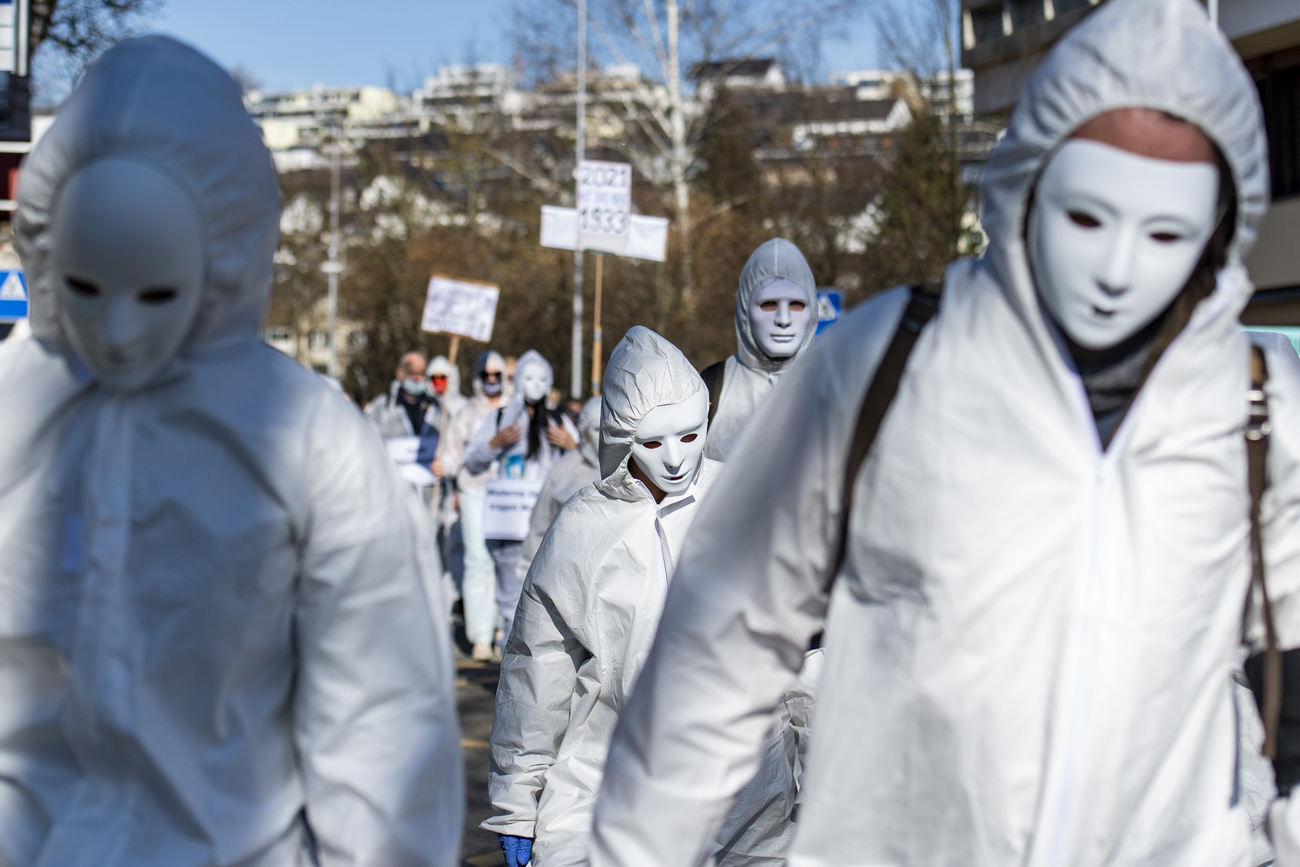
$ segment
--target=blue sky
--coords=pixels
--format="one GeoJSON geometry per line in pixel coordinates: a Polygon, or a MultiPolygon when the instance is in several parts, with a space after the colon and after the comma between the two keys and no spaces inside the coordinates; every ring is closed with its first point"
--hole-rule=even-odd
{"type": "MultiPolygon", "coordinates": [[[[406,90],[440,65],[467,60],[509,62],[512,0],[272,0],[164,0],[163,8],[144,29],[169,33],[200,47],[228,67],[243,66],[266,89],[285,89],[313,85],[386,84],[391,81],[406,90]]],[[[863,12],[844,29],[844,37],[823,46],[823,71],[875,67],[877,51],[871,12],[863,12]]]]}

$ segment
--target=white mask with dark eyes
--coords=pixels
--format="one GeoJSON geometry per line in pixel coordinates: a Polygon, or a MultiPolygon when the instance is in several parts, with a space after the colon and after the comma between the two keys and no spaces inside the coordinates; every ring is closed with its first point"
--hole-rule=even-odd
{"type": "Polygon", "coordinates": [[[1040,299],[1066,334],[1085,349],[1107,349],[1137,333],[1169,306],[1192,274],[1215,227],[1219,185],[1218,167],[1204,162],[1178,162],[1148,158],[1091,140],[1076,139],[1068,141],[1049,162],[1038,183],[1028,226],[1029,257],[1040,299]]]}
{"type": "Polygon", "coordinates": [[[553,384],[552,377],[546,373],[546,368],[541,365],[535,364],[527,366],[519,375],[520,388],[527,403],[536,404],[542,401],[548,394],[553,384]]]}
{"type": "Polygon", "coordinates": [[[812,323],[815,307],[804,288],[793,282],[782,278],[774,278],[755,288],[750,300],[748,313],[751,332],[755,342],[762,353],[772,359],[787,359],[793,357],[803,346],[807,332],[812,323]]]}
{"type": "Polygon", "coordinates": [[[196,318],[201,301],[205,267],[204,240],[199,216],[189,195],[166,174],[140,161],[109,157],[90,164],[69,178],[58,198],[53,219],[51,261],[63,332],[92,376],[106,388],[127,393],[147,386],[178,353],[196,318]]]}
{"type": "Polygon", "coordinates": [[[708,423],[708,406],[707,391],[701,389],[688,399],[679,403],[659,406],[650,411],[641,421],[635,433],[631,450],[633,459],[648,479],[668,496],[683,494],[694,481],[702,463],[708,423]]]}

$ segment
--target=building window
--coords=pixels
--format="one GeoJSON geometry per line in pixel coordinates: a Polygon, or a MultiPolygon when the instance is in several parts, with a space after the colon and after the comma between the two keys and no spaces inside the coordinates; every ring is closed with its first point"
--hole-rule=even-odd
{"type": "Polygon", "coordinates": [[[1286,52],[1286,58],[1276,55],[1262,59],[1256,66],[1255,76],[1263,107],[1269,149],[1272,195],[1275,199],[1300,196],[1300,52],[1286,52]]]}
{"type": "Polygon", "coordinates": [[[1001,3],[970,10],[971,28],[975,44],[981,44],[1004,36],[1003,11],[1001,3]]]}
{"type": "Polygon", "coordinates": [[[1018,30],[1041,22],[1045,20],[1044,0],[1010,0],[1008,6],[1013,30],[1018,30]]]}

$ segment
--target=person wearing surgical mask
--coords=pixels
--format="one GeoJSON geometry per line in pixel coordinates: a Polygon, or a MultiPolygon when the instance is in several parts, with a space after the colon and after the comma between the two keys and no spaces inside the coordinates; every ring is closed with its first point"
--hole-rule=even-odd
{"type": "Polygon", "coordinates": [[[495,638],[498,613],[495,591],[495,566],[484,535],[485,482],[492,477],[491,466],[474,473],[464,465],[466,452],[480,423],[502,407],[505,363],[501,355],[493,350],[486,350],[476,358],[472,383],[473,395],[452,417],[447,434],[442,440],[440,455],[431,468],[436,477],[453,480],[460,522],[463,565],[461,591],[466,634],[471,646],[471,658],[476,661],[490,661],[497,658],[495,638]]]}
{"type": "MultiPolygon", "coordinates": [[[[492,472],[496,478],[544,482],[553,465],[578,445],[578,431],[566,414],[546,408],[546,399],[554,383],[551,365],[537,351],[529,350],[517,359],[514,380],[514,397],[504,406],[480,421],[465,457],[465,468],[471,472],[492,472]]],[[[502,628],[501,647],[508,640],[523,581],[517,573],[517,564],[523,540],[487,539],[487,547],[494,561],[496,578],[495,592],[502,628]]]]}
{"type": "Polygon", "coordinates": [[[0,345],[0,540],[0,864],[209,866],[238,864],[385,863],[453,867],[464,808],[451,644],[437,593],[438,555],[429,521],[369,425],[335,386],[259,341],[279,238],[279,187],[273,163],[235,81],[211,59],[172,39],[156,36],[120,41],[89,69],[24,163],[14,218],[14,237],[31,285],[31,338],[0,345]]]}
{"type": "Polygon", "coordinates": [[[385,439],[416,436],[421,435],[426,413],[432,402],[426,377],[426,359],[420,352],[408,352],[402,356],[389,391],[369,403],[363,411],[385,439]]]}
{"type": "Polygon", "coordinates": [[[655,644],[610,744],[593,826],[590,867],[692,867],[702,862],[737,790],[754,774],[770,717],[801,665],[810,640],[824,628],[827,648],[804,792],[789,863],[822,867],[874,864],[1113,865],[1300,865],[1300,677],[1300,359],[1281,341],[1252,343],[1238,322],[1253,290],[1243,264],[1268,209],[1269,159],[1258,90],[1239,57],[1196,0],[1108,0],[1062,37],[1028,80],[981,177],[979,204],[987,251],[949,265],[938,300],[918,287],[879,294],[844,317],[777,385],[698,512],[668,595],[655,644]],[[1274,638],[1283,659],[1274,792],[1251,790],[1240,733],[1260,731],[1253,709],[1237,700],[1242,657],[1255,684],[1258,656],[1274,638]],[[1254,581],[1252,527],[1258,527],[1267,599],[1254,581]],[[1252,464],[1267,483],[1253,522],[1252,464]],[[1260,349],[1268,380],[1257,388],[1254,348],[1260,349]]]}
{"type": "Polygon", "coordinates": [[[816,286],[811,270],[798,247],[784,238],[774,238],[756,248],[741,273],[735,298],[736,353],[700,372],[709,390],[711,433],[708,458],[725,461],[750,419],[785,370],[808,347],[816,332],[816,286]]]}
{"type": "Polygon", "coordinates": [[[605,377],[599,425],[600,480],[579,490],[556,514],[529,569],[515,627],[506,646],[491,739],[489,793],[495,813],[480,826],[501,836],[507,865],[559,866],[585,864],[591,816],[609,738],[653,640],[663,602],[684,538],[720,465],[703,457],[707,441],[707,396],[702,380],[679,350],[651,330],[638,326],[631,329],[612,352],[605,377]]]}

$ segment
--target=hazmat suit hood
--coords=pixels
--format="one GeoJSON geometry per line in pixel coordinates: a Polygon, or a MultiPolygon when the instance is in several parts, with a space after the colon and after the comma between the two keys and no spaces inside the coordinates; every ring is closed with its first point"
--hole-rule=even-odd
{"type": "MultiPolygon", "coordinates": [[[[1034,186],[1048,160],[1073,132],[1090,119],[1116,108],[1146,108],[1162,111],[1193,123],[1215,143],[1227,161],[1236,196],[1236,217],[1225,268],[1236,271],[1253,244],[1269,201],[1267,147],[1257,89],[1225,35],[1209,25],[1204,7],[1190,0],[1112,0],[1082,22],[1061,41],[1026,84],[1010,119],[1006,135],[990,155],[980,183],[980,216],[990,241],[986,255],[1014,307],[1034,331],[1044,333],[1028,259],[1024,228],[1034,186]]],[[[1239,311],[1249,298],[1250,286],[1244,279],[1225,281],[1208,306],[1215,311],[1239,311]]]]}
{"type": "Polygon", "coordinates": [[[537,350],[528,350],[519,357],[516,362],[515,372],[513,380],[516,398],[521,402],[523,401],[523,382],[522,377],[525,370],[530,367],[539,366],[545,370],[547,378],[554,382],[554,373],[551,365],[537,350]]]}
{"type": "Polygon", "coordinates": [[[64,183],[77,172],[103,157],[137,160],[169,175],[191,198],[203,231],[205,277],[199,311],[178,353],[184,355],[212,345],[256,341],[269,299],[274,254],[279,238],[279,188],[273,164],[258,129],[244,107],[241,89],[227,72],[197,50],[166,36],[127,39],[106,52],[89,70],[22,167],[14,219],[15,241],[28,276],[31,303],[31,325],[34,336],[66,347],[50,265],[53,212],[64,183]]]}
{"type": "Polygon", "coordinates": [[[598,455],[602,406],[602,399],[598,396],[589,399],[584,405],[578,419],[578,428],[580,435],[579,451],[584,461],[592,466],[599,466],[598,455]]]}
{"type": "Polygon", "coordinates": [[[811,323],[799,348],[791,358],[774,359],[762,352],[753,335],[749,314],[749,305],[754,292],[762,285],[773,279],[785,279],[803,288],[807,293],[809,307],[815,311],[817,298],[815,280],[806,260],[796,245],[783,238],[774,238],[759,246],[751,255],[740,276],[735,298],[735,322],[737,334],[737,355],[742,364],[754,370],[778,371],[799,356],[815,336],[816,327],[811,323]]]}
{"type": "Polygon", "coordinates": [[[599,450],[601,478],[607,478],[627,463],[636,430],[645,416],[657,407],[680,403],[706,387],[702,379],[680,350],[658,334],[642,326],[633,326],[611,353],[603,387],[599,450]]]}

